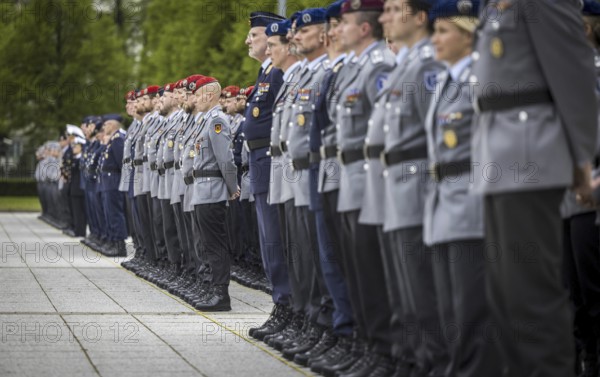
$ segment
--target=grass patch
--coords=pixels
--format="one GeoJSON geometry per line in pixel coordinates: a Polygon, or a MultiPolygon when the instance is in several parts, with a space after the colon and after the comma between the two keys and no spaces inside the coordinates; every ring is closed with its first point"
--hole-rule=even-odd
{"type": "Polygon", "coordinates": [[[32,196],[16,197],[18,196],[0,196],[0,212],[41,212],[41,208],[40,203],[38,197],[32,196]]]}

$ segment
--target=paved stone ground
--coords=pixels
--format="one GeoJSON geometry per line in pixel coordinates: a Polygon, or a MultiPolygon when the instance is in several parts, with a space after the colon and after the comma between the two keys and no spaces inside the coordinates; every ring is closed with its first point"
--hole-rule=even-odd
{"type": "Polygon", "coordinates": [[[188,376],[283,376],[310,375],[309,371],[286,361],[279,353],[248,337],[247,329],[266,320],[272,306],[269,295],[232,283],[230,289],[233,311],[215,314],[198,312],[179,299],[142,280],[119,265],[123,258],[107,258],[87,248],[39,220],[36,214],[0,213],[0,241],[2,245],[0,257],[0,376],[188,376]]]}

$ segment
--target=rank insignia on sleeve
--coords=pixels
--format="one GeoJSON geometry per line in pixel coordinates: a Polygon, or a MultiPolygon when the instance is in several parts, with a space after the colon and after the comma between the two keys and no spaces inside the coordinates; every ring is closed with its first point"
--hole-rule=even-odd
{"type": "Polygon", "coordinates": [[[253,117],[255,117],[255,118],[259,116],[260,112],[259,108],[258,107],[254,107],[252,113],[253,117]]]}
{"type": "Polygon", "coordinates": [[[434,91],[437,81],[437,72],[435,71],[428,71],[424,73],[424,80],[425,88],[429,91],[434,91]]]}
{"type": "Polygon", "coordinates": [[[220,123],[218,123],[214,125],[214,127],[215,133],[220,134],[222,130],[222,124],[220,123]]]}

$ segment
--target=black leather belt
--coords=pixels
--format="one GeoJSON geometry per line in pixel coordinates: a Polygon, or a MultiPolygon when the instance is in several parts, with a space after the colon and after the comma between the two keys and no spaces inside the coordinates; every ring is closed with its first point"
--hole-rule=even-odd
{"type": "Polygon", "coordinates": [[[287,152],[288,150],[287,146],[287,142],[285,141],[280,141],[280,142],[279,146],[281,151],[283,152],[287,152]]]}
{"type": "Polygon", "coordinates": [[[338,156],[337,155],[337,146],[335,145],[326,146],[322,145],[320,148],[320,154],[322,159],[326,159],[330,158],[338,156]]]}
{"type": "Polygon", "coordinates": [[[321,161],[321,157],[320,152],[313,152],[311,151],[309,156],[309,160],[311,164],[315,163],[319,163],[321,161]]]}
{"type": "Polygon", "coordinates": [[[401,163],[405,161],[423,159],[428,159],[427,151],[426,147],[418,147],[405,150],[396,150],[385,153],[386,152],[382,152],[380,156],[383,165],[387,167],[395,165],[401,163]]]}
{"type": "Polygon", "coordinates": [[[282,152],[280,147],[278,146],[273,146],[271,145],[269,150],[270,156],[275,157],[277,157],[282,156],[282,152]]]}
{"type": "Polygon", "coordinates": [[[134,161],[133,159],[133,165],[135,166],[139,166],[143,164],[143,160],[139,159],[135,159],[134,161]]]}
{"type": "Polygon", "coordinates": [[[194,170],[193,173],[193,178],[205,178],[209,177],[222,178],[222,174],[220,170],[194,170]]]}
{"type": "Polygon", "coordinates": [[[102,167],[102,172],[105,173],[121,173],[121,170],[113,168],[108,168],[102,167]]]}
{"type": "Polygon", "coordinates": [[[265,138],[263,139],[247,140],[247,143],[248,147],[251,151],[262,148],[270,146],[270,138],[265,138]]]}
{"type": "Polygon", "coordinates": [[[363,155],[365,159],[379,159],[381,155],[381,152],[385,151],[384,150],[384,145],[365,145],[363,148],[363,155]]]}
{"type": "Polygon", "coordinates": [[[167,162],[163,163],[163,166],[165,170],[169,169],[173,167],[174,167],[175,163],[174,161],[169,161],[171,162],[167,162]]]}
{"type": "Polygon", "coordinates": [[[123,164],[129,164],[131,162],[131,158],[124,158],[123,160],[123,164]]]}
{"type": "Polygon", "coordinates": [[[304,158],[301,158],[292,160],[292,164],[294,169],[297,170],[304,170],[309,168],[310,166],[310,162],[308,157],[304,158]]]}
{"type": "Polygon", "coordinates": [[[158,167],[156,162],[152,162],[150,165],[150,169],[151,171],[155,171],[159,168],[158,167]]]}
{"type": "Polygon", "coordinates": [[[545,89],[546,90],[535,90],[494,96],[482,97],[477,98],[477,108],[480,112],[493,111],[500,111],[518,107],[544,103],[552,103],[553,101],[552,95],[549,90],[545,89]]]}
{"type": "Polygon", "coordinates": [[[431,166],[429,172],[433,179],[437,182],[441,181],[447,177],[457,177],[461,175],[471,171],[471,160],[464,160],[462,161],[451,162],[443,163],[436,163],[431,166]]]}
{"type": "Polygon", "coordinates": [[[175,170],[180,170],[181,168],[180,162],[178,161],[176,161],[174,166],[175,168],[175,170]]]}
{"type": "Polygon", "coordinates": [[[241,168],[241,172],[244,173],[248,172],[249,170],[249,165],[243,165],[241,168]]]}
{"type": "Polygon", "coordinates": [[[144,162],[148,162],[148,157],[146,156],[144,156],[142,160],[144,162]]]}
{"type": "Polygon", "coordinates": [[[343,165],[347,165],[360,160],[364,160],[363,150],[361,149],[350,149],[352,150],[338,151],[337,155],[338,159],[343,165]]]}

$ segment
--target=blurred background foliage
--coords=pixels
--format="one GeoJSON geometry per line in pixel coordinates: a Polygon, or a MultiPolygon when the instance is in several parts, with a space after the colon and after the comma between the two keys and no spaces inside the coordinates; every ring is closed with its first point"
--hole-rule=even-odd
{"type": "MultiPolygon", "coordinates": [[[[251,85],[255,80],[259,63],[247,56],[247,49],[244,43],[249,27],[248,19],[250,12],[257,10],[278,11],[278,1],[179,0],[0,0],[0,82],[2,99],[0,103],[0,143],[0,159],[10,149],[13,156],[22,155],[49,139],[56,139],[67,123],[79,124],[84,115],[119,112],[124,114],[124,94],[129,90],[155,84],[162,85],[196,73],[216,76],[223,85],[251,85]],[[19,149],[15,150],[13,140],[21,140],[19,149]]],[[[330,1],[304,0],[291,0],[286,3],[286,17],[303,8],[328,5],[330,1]]]]}

